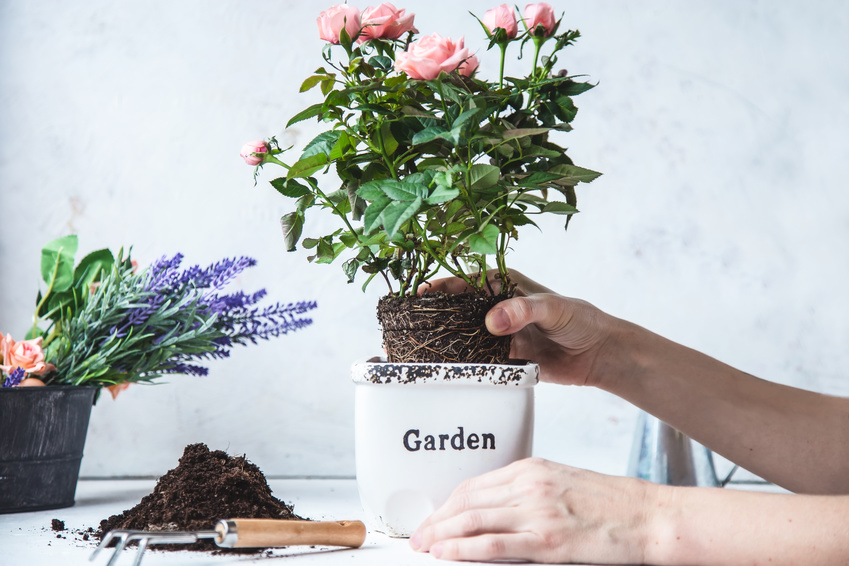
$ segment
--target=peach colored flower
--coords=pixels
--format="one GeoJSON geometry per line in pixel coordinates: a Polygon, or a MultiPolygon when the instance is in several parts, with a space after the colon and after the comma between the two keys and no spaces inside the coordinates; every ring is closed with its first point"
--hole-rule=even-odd
{"type": "Polygon", "coordinates": [[[126,389],[130,386],[130,382],[123,382],[115,385],[104,387],[109,391],[112,396],[113,400],[117,398],[118,394],[122,391],[126,389]]]}
{"type": "Polygon", "coordinates": [[[396,55],[395,69],[404,72],[411,78],[421,80],[430,80],[436,78],[442,72],[451,72],[456,70],[460,75],[469,76],[477,69],[479,64],[478,59],[464,45],[464,39],[460,38],[456,43],[435,33],[411,43],[407,50],[396,55]]]}
{"type": "Polygon", "coordinates": [[[527,5],[523,15],[523,20],[533,35],[539,25],[543,27],[543,36],[550,36],[554,29],[556,20],[553,8],[547,3],[542,2],[527,5]]]}
{"type": "Polygon", "coordinates": [[[18,342],[12,339],[11,335],[7,334],[0,342],[0,354],[2,354],[2,365],[0,365],[0,370],[7,372],[11,372],[14,368],[19,367],[23,369],[26,373],[34,375],[41,375],[55,369],[54,365],[45,363],[41,337],[35,339],[18,342]]]}
{"type": "Polygon", "coordinates": [[[257,140],[245,143],[241,149],[240,154],[247,164],[253,166],[261,164],[263,162],[263,158],[255,155],[255,153],[268,153],[268,148],[265,142],[261,140],[257,140]]]}
{"type": "Polygon", "coordinates": [[[359,34],[362,26],[361,21],[361,15],[359,10],[353,6],[345,4],[342,4],[332,7],[320,13],[316,21],[318,25],[320,38],[334,44],[339,44],[341,30],[345,29],[349,37],[354,38],[359,34]]]}
{"type": "Polygon", "coordinates": [[[484,25],[491,34],[498,28],[504,29],[508,38],[512,39],[516,37],[518,32],[518,26],[514,10],[506,4],[503,4],[487,11],[481,20],[484,25]]]}
{"type": "Polygon", "coordinates": [[[358,41],[362,42],[371,39],[397,39],[407,32],[418,33],[413,24],[414,13],[406,14],[404,9],[397,10],[392,3],[383,3],[376,7],[368,7],[362,12],[361,19],[362,30],[358,41]]]}

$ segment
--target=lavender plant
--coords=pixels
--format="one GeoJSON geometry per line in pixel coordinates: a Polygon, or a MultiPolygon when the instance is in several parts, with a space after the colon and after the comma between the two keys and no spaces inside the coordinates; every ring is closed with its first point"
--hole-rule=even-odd
{"type": "Polygon", "coordinates": [[[107,249],[90,254],[74,270],[73,257],[76,250],[76,236],[71,236],[50,242],[43,252],[42,272],[48,287],[47,292],[39,297],[31,338],[43,347],[43,359],[56,367],[40,377],[47,384],[94,385],[109,386],[130,382],[147,382],[166,374],[207,375],[208,369],[199,363],[229,356],[231,348],[286,334],[311,324],[313,320],[301,316],[316,307],[315,301],[259,306],[266,290],[247,294],[241,291],[228,293],[223,290],[240,273],[257,263],[251,258],[227,258],[203,268],[197,265],[181,270],[183,256],[164,257],[140,272],[123,250],[115,258],[107,249]]]}

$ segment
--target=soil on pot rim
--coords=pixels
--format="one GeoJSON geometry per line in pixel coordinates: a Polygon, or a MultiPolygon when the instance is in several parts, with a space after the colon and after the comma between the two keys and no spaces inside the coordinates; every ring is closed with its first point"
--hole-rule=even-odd
{"type": "Polygon", "coordinates": [[[493,295],[467,293],[461,294],[434,293],[400,297],[390,295],[382,297],[378,304],[377,315],[383,330],[383,339],[388,361],[394,363],[464,363],[507,364],[509,359],[511,336],[494,336],[485,328],[485,316],[492,306],[509,297],[509,294],[493,295]]]}
{"type": "MultiPolygon", "coordinates": [[[[171,531],[213,530],[218,520],[236,518],[304,519],[295,514],[292,507],[274,497],[261,470],[243,456],[232,457],[220,450],[211,451],[205,444],[200,443],[187,446],[177,466],[159,479],[152,493],[146,496],[134,507],[100,522],[100,537],[110,530],[122,529],[171,531]]],[[[162,550],[222,550],[209,539],[190,545],[156,545],[151,548],[162,550]]],[[[231,552],[258,552],[263,549],[236,549],[231,552]]]]}

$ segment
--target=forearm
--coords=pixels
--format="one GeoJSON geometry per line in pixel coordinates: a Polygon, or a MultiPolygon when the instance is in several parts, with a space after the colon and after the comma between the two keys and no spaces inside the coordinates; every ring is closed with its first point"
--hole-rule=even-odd
{"type": "Polygon", "coordinates": [[[651,517],[649,534],[646,540],[646,562],[650,564],[735,565],[767,564],[771,566],[809,564],[828,565],[849,565],[849,496],[821,496],[754,493],[726,489],[674,488],[663,486],[658,507],[651,517]]]}
{"type": "Polygon", "coordinates": [[[672,342],[635,325],[619,320],[601,363],[599,386],[628,400],[738,464],[771,481],[794,491],[813,493],[849,493],[849,399],[827,396],[762,380],[740,371],[701,353],[672,342]]]}

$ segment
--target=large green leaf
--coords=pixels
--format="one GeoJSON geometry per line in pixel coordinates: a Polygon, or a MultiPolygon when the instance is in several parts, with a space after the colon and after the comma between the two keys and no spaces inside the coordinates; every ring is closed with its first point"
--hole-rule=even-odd
{"type": "Polygon", "coordinates": [[[309,189],[295,180],[281,177],[270,181],[271,185],[282,195],[292,198],[298,198],[311,193],[309,189]]]}
{"type": "Polygon", "coordinates": [[[450,134],[446,129],[439,126],[431,126],[433,127],[428,127],[414,134],[412,138],[412,145],[420,145],[440,138],[444,139],[445,136],[450,134]]]}
{"type": "Polygon", "coordinates": [[[76,235],[70,235],[49,241],[42,250],[41,263],[41,272],[44,282],[50,286],[52,282],[51,292],[58,293],[64,291],[72,287],[74,282],[74,257],[78,248],[78,240],[76,235]]]}
{"type": "Polygon", "coordinates": [[[601,173],[573,165],[562,164],[551,168],[550,171],[553,174],[559,175],[557,182],[560,184],[575,184],[578,182],[584,182],[588,183],[601,176],[601,173]]]}
{"type": "MultiPolygon", "coordinates": [[[[365,234],[369,234],[378,228],[382,225],[382,215],[385,208],[394,201],[380,193],[369,205],[366,209],[363,216],[363,226],[365,234]]],[[[359,190],[362,191],[363,187],[359,190]]]]}
{"type": "Polygon", "coordinates": [[[497,251],[497,244],[499,233],[499,229],[495,226],[491,224],[487,224],[480,232],[473,234],[469,237],[469,246],[473,252],[481,254],[495,254],[497,251]]]}
{"type": "Polygon", "coordinates": [[[529,136],[544,134],[550,131],[550,128],[520,128],[518,129],[513,129],[505,130],[502,134],[503,139],[507,140],[521,138],[529,136]]]}
{"type": "Polygon", "coordinates": [[[294,251],[302,232],[304,219],[303,214],[296,211],[287,214],[281,217],[281,224],[284,236],[284,241],[287,251],[294,251]]]}
{"type": "Polygon", "coordinates": [[[422,202],[421,198],[417,197],[412,201],[395,201],[388,205],[383,211],[381,215],[382,224],[387,235],[391,238],[400,230],[401,226],[416,214],[421,206],[422,202]]]}
{"type": "Polygon", "coordinates": [[[547,203],[542,209],[542,212],[566,215],[577,213],[578,211],[575,207],[564,202],[556,201],[547,203]]]}
{"type": "Polygon", "coordinates": [[[473,165],[470,169],[470,181],[472,190],[481,190],[489,188],[495,185],[498,181],[500,177],[500,170],[497,166],[481,163],[473,165]]]}
{"type": "Polygon", "coordinates": [[[320,153],[300,159],[292,165],[287,174],[287,179],[300,178],[305,178],[310,176],[324,167],[327,163],[327,155],[323,153],[320,153]]]}
{"type": "Polygon", "coordinates": [[[294,124],[307,119],[314,117],[318,115],[322,112],[323,106],[322,102],[311,106],[300,112],[294,116],[287,122],[286,126],[287,128],[294,124]]]}
{"type": "Polygon", "coordinates": [[[330,130],[319,134],[306,145],[301,156],[302,159],[318,154],[325,154],[327,157],[339,140],[343,132],[336,130],[330,130]]]}
{"type": "Polygon", "coordinates": [[[437,204],[455,199],[460,193],[459,189],[451,187],[446,187],[441,185],[432,190],[425,200],[426,203],[432,205],[437,204]]]}
{"type": "Polygon", "coordinates": [[[74,286],[80,289],[84,289],[93,283],[99,281],[104,274],[110,271],[115,262],[114,257],[111,251],[107,249],[102,249],[90,253],[83,258],[76,267],[74,274],[74,286]]]}

